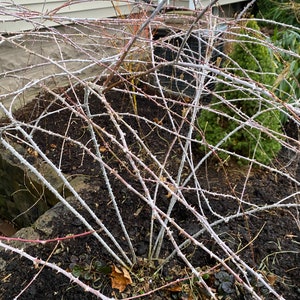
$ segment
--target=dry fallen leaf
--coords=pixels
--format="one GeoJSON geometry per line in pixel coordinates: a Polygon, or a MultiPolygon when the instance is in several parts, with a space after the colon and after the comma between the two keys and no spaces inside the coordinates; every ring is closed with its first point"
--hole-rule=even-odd
{"type": "Polygon", "coordinates": [[[28,148],[27,151],[27,153],[31,155],[32,156],[37,158],[38,156],[38,152],[35,150],[31,148],[28,148]]]}
{"type": "Polygon", "coordinates": [[[186,117],[188,112],[188,107],[187,109],[186,107],[182,109],[182,116],[185,117],[186,117]]]}
{"type": "Polygon", "coordinates": [[[174,285],[168,288],[168,290],[172,292],[182,292],[182,286],[180,285],[174,285]]]}
{"type": "Polygon", "coordinates": [[[107,152],[107,148],[104,146],[100,146],[99,149],[100,152],[102,153],[107,152]]]}
{"type": "Polygon", "coordinates": [[[176,188],[174,187],[175,186],[169,183],[167,183],[168,186],[171,191],[168,191],[168,195],[167,193],[166,198],[168,198],[168,199],[172,197],[173,193],[171,193],[176,191],[176,188]]]}
{"type": "Polygon", "coordinates": [[[132,284],[132,280],[128,271],[123,267],[120,269],[113,265],[111,275],[110,274],[112,284],[112,288],[118,289],[120,291],[118,292],[123,292],[127,286],[128,285],[132,284]]]}
{"type": "Polygon", "coordinates": [[[268,274],[267,277],[268,280],[271,286],[272,286],[276,283],[277,279],[277,276],[274,274],[268,274]]]}
{"type": "Polygon", "coordinates": [[[159,180],[163,182],[167,182],[167,178],[163,176],[161,176],[160,175],[159,180]]]}
{"type": "Polygon", "coordinates": [[[163,123],[162,118],[161,120],[156,117],[152,119],[154,120],[153,121],[159,125],[162,125],[163,123]]]}
{"type": "Polygon", "coordinates": [[[144,206],[140,206],[142,207],[138,208],[134,214],[135,217],[137,217],[140,213],[142,210],[144,206]]]}

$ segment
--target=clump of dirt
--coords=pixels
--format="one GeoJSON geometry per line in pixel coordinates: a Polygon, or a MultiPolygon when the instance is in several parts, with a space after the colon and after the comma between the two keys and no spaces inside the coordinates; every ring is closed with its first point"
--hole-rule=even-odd
{"type": "MultiPolygon", "coordinates": [[[[190,205],[200,208],[211,223],[215,222],[213,229],[235,253],[255,270],[259,270],[266,280],[285,298],[291,300],[300,298],[299,227],[298,212],[296,208],[275,208],[254,215],[242,213],[263,204],[271,204],[290,196],[295,190],[295,186],[283,176],[257,169],[250,174],[245,188],[245,171],[233,163],[228,167],[211,160],[196,173],[203,188],[210,196],[208,203],[203,196],[200,206],[195,191],[187,189],[183,192],[190,205]],[[219,224],[217,214],[229,216],[236,211],[239,206],[240,217],[219,224]],[[245,202],[237,204],[237,200],[243,192],[245,202]],[[221,195],[232,194],[231,198],[221,195]]],[[[64,269],[74,273],[91,286],[112,297],[123,298],[158,290],[149,294],[145,299],[208,299],[205,289],[190,273],[181,259],[175,256],[157,273],[157,267],[174,249],[169,239],[162,245],[161,260],[148,262],[147,258],[149,245],[150,208],[111,173],[109,178],[122,216],[129,232],[138,260],[131,272],[133,283],[122,292],[112,288],[109,275],[112,267],[117,264],[99,244],[92,235],[88,235],[55,243],[31,246],[25,250],[32,255],[55,263],[64,269]]],[[[87,122],[80,115],[79,103],[83,103],[85,89],[78,87],[72,91],[60,90],[68,103],[63,104],[48,94],[42,95],[16,114],[16,118],[33,126],[38,125],[42,130],[32,130],[32,136],[43,152],[68,176],[85,175],[85,181],[89,187],[81,193],[87,203],[102,220],[113,236],[118,237],[122,248],[130,254],[122,229],[117,224],[115,213],[109,201],[109,192],[101,172],[101,165],[78,144],[74,140],[79,142],[88,149],[93,149],[87,122]],[[48,131],[56,133],[49,136],[48,131]]],[[[172,100],[169,110],[163,109],[163,104],[155,97],[138,97],[134,99],[124,92],[112,91],[105,95],[109,104],[131,127],[136,129],[151,152],[162,163],[167,155],[170,159],[165,163],[171,175],[176,176],[180,162],[181,146],[177,145],[170,147],[174,140],[173,125],[167,115],[171,113],[181,135],[186,134],[186,125],[179,126],[182,120],[182,110],[185,104],[179,99],[172,100]]],[[[1,253],[1,257],[8,263],[0,272],[0,299],[12,299],[28,285],[21,299],[95,299],[93,295],[87,293],[63,276],[49,269],[35,266],[26,259],[10,253],[1,253]]],[[[127,162],[126,155],[111,140],[109,134],[121,138],[104,106],[95,95],[89,97],[90,113],[99,129],[98,142],[103,159],[118,176],[142,193],[143,190],[127,162]],[[100,129],[105,128],[106,136],[100,129]]],[[[220,299],[252,299],[235,278],[203,250],[190,245],[184,251],[193,265],[203,272],[203,280],[216,292],[220,299]]],[[[62,210],[63,216],[48,225],[56,229],[50,236],[44,236],[41,231],[41,238],[54,238],[85,232],[86,228],[67,210],[62,210]]],[[[182,204],[176,203],[172,216],[187,233],[193,234],[202,229],[201,225],[182,204]]],[[[131,150],[155,171],[153,161],[141,147],[133,133],[120,124],[126,135],[126,141],[131,150]]],[[[212,238],[204,231],[196,238],[215,254],[223,257],[224,253],[212,238]]],[[[263,299],[274,299],[248,273],[248,280],[263,299]]],[[[160,201],[157,205],[163,210],[167,209],[170,200],[167,190],[161,189],[157,191],[160,201]]],[[[285,167],[288,153],[284,148],[276,161],[277,166],[285,167]]],[[[77,202],[77,208],[96,229],[102,230],[77,202]]],[[[185,240],[182,234],[174,232],[174,238],[178,243],[185,240]]],[[[32,164],[36,163],[36,156],[29,153],[27,158],[32,164]]],[[[203,155],[195,150],[194,161],[199,161],[203,155]]],[[[294,134],[295,124],[287,124],[287,130],[294,134]]],[[[143,178],[151,178],[150,170],[144,169],[143,178]]],[[[21,140],[20,133],[15,132],[17,142],[21,140]]],[[[296,174],[299,181],[299,169],[290,171],[296,174]]],[[[242,270],[236,270],[243,280],[242,270]]]]}

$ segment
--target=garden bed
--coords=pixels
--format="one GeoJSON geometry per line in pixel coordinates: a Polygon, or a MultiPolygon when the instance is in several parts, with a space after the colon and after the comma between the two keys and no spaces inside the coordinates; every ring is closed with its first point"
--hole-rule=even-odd
{"type": "MultiPolygon", "coordinates": [[[[25,251],[36,257],[55,263],[65,270],[74,272],[74,267],[81,279],[107,296],[123,298],[144,294],[156,289],[144,299],[209,299],[203,288],[192,275],[180,258],[176,256],[157,273],[156,270],[161,261],[148,261],[147,257],[151,211],[149,207],[111,174],[110,181],[123,218],[138,257],[138,261],[131,271],[132,284],[127,286],[123,292],[112,288],[108,269],[117,264],[99,244],[91,234],[71,239],[43,244],[32,244],[25,251]]],[[[246,215],[218,224],[213,227],[223,241],[254,269],[259,271],[274,289],[286,299],[300,299],[299,215],[295,208],[275,208],[274,209],[246,215]]],[[[202,208],[211,224],[218,219],[210,213],[211,208],[217,213],[228,216],[235,212],[237,205],[235,198],[222,198],[222,194],[240,195],[254,206],[270,205],[293,194],[296,189],[292,182],[277,173],[256,169],[252,170],[245,187],[247,167],[241,167],[230,161],[228,166],[220,164],[211,159],[196,172],[203,189],[211,191],[209,206],[203,200],[202,208]]],[[[114,236],[119,238],[122,247],[128,251],[126,242],[122,243],[123,232],[118,226],[115,214],[109,202],[109,192],[101,175],[101,169],[91,155],[87,155],[77,145],[41,131],[36,131],[32,137],[45,154],[69,177],[81,175],[85,187],[80,189],[81,195],[103,222],[114,236]]],[[[171,149],[170,159],[166,163],[169,173],[175,177],[180,164],[181,150],[179,145],[170,147],[175,137],[165,129],[173,129],[161,102],[150,97],[131,99],[127,93],[112,91],[105,95],[112,108],[133,128],[137,129],[144,142],[159,161],[163,162],[167,153],[171,149]],[[133,116],[137,111],[139,118],[133,116]]],[[[91,295],[63,276],[46,267],[42,269],[16,254],[2,252],[1,257],[6,263],[0,274],[0,298],[4,300],[12,299],[29,284],[21,299],[95,299],[91,295]],[[41,270],[38,276],[31,282],[34,276],[41,270]]],[[[17,114],[17,119],[31,124],[47,109],[48,115],[40,121],[39,125],[48,130],[71,138],[89,146],[90,138],[86,125],[80,117],[66,109],[48,93],[39,97],[29,104],[17,114]]],[[[206,282],[221,299],[253,299],[249,292],[245,291],[233,276],[224,269],[207,253],[190,245],[186,250],[191,263],[202,271],[207,270],[206,282]]],[[[49,239],[86,232],[86,228],[65,208],[60,203],[56,218],[51,219],[45,226],[53,228],[51,234],[46,234],[41,230],[37,231],[40,239],[49,239]]],[[[99,145],[104,160],[127,182],[138,190],[142,189],[123,158],[124,154],[104,136],[99,136],[99,145]]],[[[190,234],[194,234],[202,227],[181,204],[177,203],[171,217],[190,234]]],[[[89,105],[92,114],[100,114],[93,121],[112,134],[117,135],[116,129],[107,114],[100,115],[104,109],[98,98],[90,96],[89,105]]],[[[298,164],[288,164],[291,158],[288,149],[282,149],[275,163],[277,168],[281,168],[290,173],[299,181],[300,175],[298,164]]],[[[133,136],[123,128],[129,148],[147,165],[151,164],[151,160],[133,136]]],[[[204,231],[197,239],[217,255],[222,256],[222,250],[210,236],[204,231]]],[[[174,122],[180,122],[184,103],[179,99],[173,99],[174,103],[170,108],[174,116],[174,122]]],[[[163,210],[167,209],[170,199],[168,192],[162,188],[158,191],[159,207],[163,210]]],[[[65,98],[70,105],[83,100],[83,89],[77,88],[65,98]]],[[[263,299],[276,299],[262,287],[258,286],[254,278],[247,279],[263,299]]],[[[191,206],[198,207],[198,198],[193,190],[186,189],[184,192],[191,206]]],[[[163,245],[160,260],[168,256],[173,250],[172,244],[166,239],[163,245]]],[[[97,225],[75,200],[73,204],[96,229],[97,225]]],[[[286,132],[296,138],[297,129],[294,123],[287,123],[286,132]]],[[[29,150],[27,158],[32,164],[36,163],[37,157],[29,150]]],[[[195,162],[199,161],[203,156],[195,146],[194,157],[195,162]]],[[[185,238],[174,231],[174,238],[179,242],[185,238]]],[[[149,171],[145,168],[143,178],[150,178],[149,171]]],[[[241,212],[249,210],[249,205],[239,207],[241,212]]],[[[187,129],[183,126],[180,132],[183,136],[187,129]]],[[[295,198],[293,202],[300,201],[295,198]]]]}

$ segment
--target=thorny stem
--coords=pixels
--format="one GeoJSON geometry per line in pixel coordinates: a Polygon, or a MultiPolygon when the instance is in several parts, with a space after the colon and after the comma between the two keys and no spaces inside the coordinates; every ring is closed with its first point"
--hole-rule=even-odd
{"type": "Polygon", "coordinates": [[[70,279],[70,281],[75,283],[79,286],[85,290],[83,291],[89,292],[93,294],[99,298],[105,300],[113,300],[113,298],[109,298],[102,294],[97,290],[84,283],[78,278],[73,276],[72,273],[68,272],[57,265],[44,260],[39,258],[36,258],[27,253],[21,249],[16,248],[6,244],[0,241],[0,247],[1,247],[7,251],[11,251],[18,254],[22,257],[24,257],[31,261],[34,265],[38,266],[39,265],[46,266],[70,279]]]}
{"type": "MultiPolygon", "coordinates": [[[[108,177],[107,172],[104,166],[101,153],[100,152],[99,147],[93,126],[89,123],[89,130],[93,141],[96,154],[99,159],[99,162],[102,173],[103,176],[112,202],[117,215],[118,220],[120,224],[125,235],[127,241],[130,248],[133,260],[133,264],[136,263],[136,257],[131,240],[124,223],[120,212],[118,206],[117,202],[108,177]]],[[[89,91],[86,87],[84,97],[84,105],[87,112],[87,116],[91,121],[92,119],[91,112],[90,112],[88,100],[89,96],[89,91]]]]}
{"type": "MultiPolygon", "coordinates": [[[[237,251],[225,243],[215,227],[222,224],[273,210],[294,208],[298,212],[300,204],[294,201],[299,195],[299,179],[283,168],[261,164],[252,157],[245,158],[250,164],[240,195],[232,188],[230,193],[217,192],[210,188],[203,188],[199,173],[200,167],[218,150],[240,159],[239,155],[223,148],[224,143],[229,140],[236,131],[245,128],[254,128],[277,140],[290,151],[298,155],[299,141],[284,134],[278,135],[237,111],[240,120],[230,119],[237,122],[237,127],[215,146],[211,146],[208,152],[197,161],[193,157],[192,144],[198,146],[206,140],[199,141],[192,135],[199,132],[197,125],[197,118],[201,109],[214,110],[202,104],[201,99],[206,88],[206,80],[226,83],[233,89],[240,89],[255,97],[272,104],[272,109],[278,110],[299,126],[299,100],[294,98],[292,103],[286,103],[277,98],[273,93],[258,82],[252,81],[246,71],[241,69],[243,76],[235,76],[222,67],[214,65],[210,62],[211,52],[207,51],[203,60],[195,62],[192,58],[187,61],[180,61],[189,37],[200,19],[206,12],[209,19],[213,17],[208,11],[217,1],[213,0],[205,9],[199,12],[193,24],[188,28],[174,61],[157,62],[155,51],[156,42],[151,36],[148,42],[150,43],[152,68],[142,72],[136,72],[127,80],[134,85],[135,79],[142,75],[154,76],[155,83],[144,82],[146,87],[155,88],[154,95],[137,87],[127,92],[134,96],[142,96],[148,101],[152,101],[163,111],[169,125],[157,124],[147,116],[135,116],[127,112],[121,113],[113,108],[103,94],[110,90],[119,91],[115,82],[111,81],[115,75],[123,79],[121,63],[142,63],[128,54],[135,51],[133,46],[146,28],[151,26],[151,34],[158,26],[167,25],[154,19],[167,1],[163,0],[143,23],[135,35],[130,37],[125,47],[120,50],[120,54],[98,59],[82,45],[73,40],[71,36],[52,29],[50,33],[43,33],[42,37],[51,36],[59,51],[59,60],[39,54],[19,42],[17,38],[2,36],[2,40],[45,62],[35,64],[35,67],[55,66],[58,70],[55,77],[67,76],[74,94],[76,85],[85,87],[84,105],[79,102],[71,106],[66,100],[65,96],[52,91],[43,83],[53,75],[30,80],[15,91],[1,93],[0,98],[14,97],[9,109],[0,106],[10,120],[10,124],[1,127],[1,143],[9,151],[51,191],[87,228],[88,232],[71,236],[73,238],[89,234],[94,236],[116,262],[129,268],[136,262],[134,238],[126,227],[109,177],[116,179],[131,193],[150,208],[152,216],[149,220],[150,234],[149,258],[160,258],[162,245],[168,239],[171,251],[158,268],[157,272],[177,254],[190,271],[206,289],[212,299],[216,299],[218,295],[203,281],[201,274],[193,264],[186,246],[191,244],[198,250],[210,256],[229,273],[249,292],[254,299],[260,299],[259,290],[253,289],[249,278],[253,277],[278,299],[284,299],[254,268],[249,262],[238,256],[241,251],[252,244],[258,235],[237,251]],[[72,187],[60,170],[47,157],[34,141],[33,134],[39,131],[52,137],[71,142],[92,158],[100,166],[118,222],[121,227],[130,250],[129,254],[121,247],[120,237],[112,235],[95,213],[72,187]],[[93,146],[93,150],[79,141],[39,127],[41,120],[52,113],[46,110],[32,123],[22,123],[16,120],[12,112],[14,102],[26,91],[35,86],[41,86],[63,104],[64,108],[83,121],[87,126],[93,146]],[[257,165],[263,170],[283,177],[286,181],[295,185],[297,190],[278,200],[272,205],[252,203],[245,195],[252,165],[257,165]],[[66,186],[100,226],[100,230],[90,223],[58,193],[36,168],[27,161],[8,141],[8,137],[13,135],[16,130],[19,135],[14,137],[17,141],[34,148],[45,162],[49,164],[66,186]],[[174,66],[193,74],[196,80],[195,88],[196,94],[189,103],[181,103],[182,99],[177,101],[166,96],[165,88],[159,78],[164,66],[174,66]],[[161,162],[148,146],[147,141],[126,121],[126,117],[135,117],[149,126],[152,131],[156,130],[170,136],[168,147],[161,162]],[[143,189],[137,188],[128,180],[120,175],[102,156],[99,150],[98,135],[102,135],[121,151],[119,161],[124,160],[134,174],[136,180],[143,189]],[[96,96],[106,109],[105,115],[118,135],[113,134],[96,124],[90,111],[88,98],[89,94],[96,96]],[[68,70],[67,63],[73,59],[65,59],[58,37],[86,55],[86,59],[77,59],[84,65],[74,71],[68,70]],[[190,235],[179,220],[172,218],[174,207],[178,202],[190,215],[191,221],[201,225],[196,233],[190,235]],[[80,79],[78,74],[95,65],[106,67],[102,74],[106,79],[102,87],[92,78],[80,79]],[[236,200],[236,210],[228,215],[214,208],[212,200],[215,196],[223,201],[236,200]],[[147,157],[147,162],[132,149],[126,135],[128,131],[147,157]],[[221,249],[221,254],[214,251],[202,243],[202,234],[208,234],[213,242],[221,249]],[[171,195],[169,206],[161,209],[161,187],[171,195]],[[172,151],[179,148],[176,165],[178,171],[174,174],[167,164],[172,162],[172,151]],[[121,254],[116,253],[100,236],[101,231],[106,233],[121,254]],[[175,103],[185,110],[185,114],[179,115],[172,108],[175,103]],[[191,192],[198,202],[198,207],[185,195],[185,191],[191,192]],[[187,133],[181,133],[183,126],[188,126],[187,133]],[[248,208],[241,212],[240,205],[248,208]],[[177,234],[184,239],[178,241],[177,234]],[[154,247],[151,243],[156,238],[154,247]]],[[[102,299],[110,299],[52,263],[34,258],[22,250],[14,248],[0,241],[0,247],[19,254],[30,260],[36,265],[43,265],[63,274],[78,285],[102,299]]],[[[299,55],[289,50],[280,49],[269,42],[253,38],[248,42],[259,43],[298,59],[299,55]]],[[[61,237],[45,240],[33,240],[1,237],[0,240],[16,240],[34,243],[46,243],[63,240],[70,237],[61,237]]],[[[3,77],[30,71],[30,66],[1,73],[3,77]]],[[[209,51],[213,49],[214,38],[212,24],[208,24],[210,34],[207,46],[209,51]]],[[[90,27],[88,20],[74,19],[75,23],[90,27]]],[[[267,22],[298,31],[298,28],[276,22],[267,22]]],[[[234,107],[229,101],[215,95],[221,103],[234,107]]],[[[237,15],[238,21],[254,1],[250,1],[241,14],[237,15]]],[[[175,36],[178,28],[168,25],[175,36]]],[[[68,19],[50,16],[58,22],[68,19]]],[[[39,37],[39,33],[35,32],[30,34],[35,38],[39,37]]],[[[227,24],[236,25],[236,20],[230,20],[227,24]]],[[[170,49],[170,44],[165,43],[163,48],[170,49]]],[[[229,58],[226,54],[218,52],[223,58],[229,58]]],[[[38,22],[31,20],[34,25],[42,25],[38,22]]],[[[168,75],[169,80],[178,80],[168,75]]],[[[64,158],[61,154],[59,166],[64,158]]],[[[20,19],[28,21],[23,15],[20,19]]],[[[117,24],[110,20],[108,24],[117,24]]],[[[51,19],[48,15],[43,19],[51,19]]],[[[83,29],[80,34],[85,34],[83,29]]]]}
{"type": "MultiPolygon", "coordinates": [[[[118,262],[127,267],[127,265],[107,244],[99,235],[97,232],[83,216],[65,199],[58,192],[34,166],[33,166],[19,153],[1,136],[0,139],[2,145],[9,151],[29,170],[36,175],[39,180],[55,195],[57,199],[61,201],[89,230],[94,232],[93,234],[112,256],[116,258],[118,262]]],[[[95,220],[105,231],[106,233],[111,239],[115,244],[129,264],[132,265],[132,263],[109,230],[107,230],[103,223],[98,218],[95,213],[75,190],[62,173],[47,157],[40,149],[30,136],[19,126],[19,130],[23,135],[30,143],[33,147],[48,165],[52,167],[63,183],[70,191],[95,220]]],[[[12,115],[5,108],[1,102],[0,107],[5,111],[8,117],[13,121],[12,115]]]]}
{"type": "MultiPolygon", "coordinates": [[[[191,161],[189,158],[191,147],[192,135],[195,129],[195,125],[196,121],[200,107],[199,104],[200,98],[203,92],[205,85],[206,73],[199,77],[199,83],[197,88],[197,92],[191,106],[187,109],[186,115],[183,121],[182,125],[187,121],[189,113],[191,116],[189,122],[190,126],[189,127],[187,135],[186,133],[185,145],[182,145],[180,140],[179,140],[182,150],[183,155],[182,156],[177,175],[176,182],[176,187],[181,185],[182,177],[182,173],[184,169],[187,160],[191,165],[191,161]]],[[[154,257],[158,258],[159,257],[163,241],[164,229],[163,226],[158,234],[154,257]]],[[[172,196],[170,202],[167,213],[169,215],[171,215],[173,208],[177,201],[176,197],[172,196]]],[[[212,50],[206,54],[204,64],[208,64],[211,60],[212,54],[212,50]]],[[[214,39],[214,35],[212,34],[208,42],[208,48],[213,50],[214,39]]],[[[215,3],[211,3],[205,10],[215,3]]],[[[177,59],[179,57],[180,49],[177,55],[177,59]]],[[[183,42],[181,46],[185,43],[183,42]]]]}
{"type": "Polygon", "coordinates": [[[136,33],[132,38],[127,44],[124,49],[119,59],[113,69],[113,71],[107,79],[104,84],[104,86],[108,86],[107,85],[112,79],[125,59],[129,52],[132,47],[137,40],[140,34],[142,34],[144,30],[150,23],[160,11],[167,2],[169,0],[161,0],[155,9],[152,13],[140,27],[136,33]]]}

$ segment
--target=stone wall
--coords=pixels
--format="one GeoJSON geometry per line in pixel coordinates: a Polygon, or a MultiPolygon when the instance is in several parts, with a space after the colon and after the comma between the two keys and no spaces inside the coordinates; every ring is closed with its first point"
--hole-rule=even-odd
{"type": "MultiPolygon", "coordinates": [[[[13,112],[21,109],[28,103],[34,100],[38,95],[46,90],[52,90],[62,87],[94,80],[107,75],[112,65],[116,63],[122,50],[135,33],[143,19],[136,15],[136,20],[130,19],[109,19],[87,24],[75,24],[52,28],[42,31],[32,31],[14,35],[2,35],[0,42],[0,101],[5,108],[13,112]]],[[[0,218],[12,221],[20,228],[32,225],[36,220],[40,216],[51,207],[56,204],[57,200],[52,193],[48,190],[24,167],[7,150],[0,148],[0,218]]],[[[62,184],[50,167],[43,163],[33,161],[41,173],[45,175],[55,188],[62,191],[62,184]]],[[[26,149],[22,149],[21,145],[16,145],[19,151],[26,155],[26,149]]],[[[0,108],[0,118],[5,117],[5,110],[0,108]]],[[[147,49],[139,43],[139,49],[147,49]]]]}
{"type": "MultiPolygon", "coordinates": [[[[22,165],[12,155],[8,150],[1,148],[0,155],[0,218],[12,221],[18,228],[29,226],[42,214],[57,203],[58,199],[31,173],[22,165]]],[[[63,192],[63,185],[61,181],[50,167],[37,161],[36,160],[35,165],[48,181],[61,193],[63,192]]],[[[20,146],[17,145],[14,147],[24,154],[25,150],[20,146]]]]}

